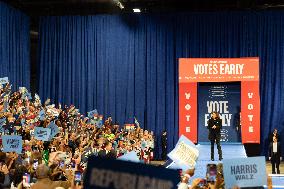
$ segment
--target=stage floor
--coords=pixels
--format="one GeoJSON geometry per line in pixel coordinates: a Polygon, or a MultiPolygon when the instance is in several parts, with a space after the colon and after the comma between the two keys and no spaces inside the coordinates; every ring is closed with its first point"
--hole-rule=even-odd
{"type": "MultiPolygon", "coordinates": [[[[204,178],[206,174],[206,165],[209,163],[214,163],[216,164],[221,162],[219,161],[218,160],[218,156],[216,146],[215,147],[216,151],[215,152],[215,161],[211,161],[210,158],[210,144],[200,144],[196,146],[199,150],[199,154],[200,152],[195,168],[195,173],[192,179],[199,178],[204,178]]],[[[223,157],[225,159],[242,158],[246,158],[247,156],[243,145],[241,144],[224,144],[222,145],[223,157]]],[[[277,186],[281,186],[280,188],[284,187],[283,178],[284,180],[284,163],[283,161],[281,165],[280,163],[280,173],[282,173],[281,177],[277,176],[278,177],[273,177],[273,185],[277,186]]],[[[266,168],[267,174],[271,174],[272,172],[272,168],[271,164],[268,160],[266,163],[266,168]]],[[[155,161],[157,162],[152,162],[152,164],[159,165],[164,164],[164,162],[162,161],[155,161]]],[[[280,187],[275,187],[278,188],[280,187]]]]}
{"type": "MultiPolygon", "coordinates": [[[[273,188],[278,189],[284,189],[284,162],[282,161],[281,165],[280,163],[280,168],[281,177],[277,177],[280,176],[280,175],[276,176],[278,175],[273,175],[272,181],[273,185],[273,188]]],[[[271,174],[272,172],[272,167],[270,162],[268,160],[266,163],[266,170],[268,174],[271,174]]],[[[152,161],[151,164],[156,165],[161,165],[165,163],[165,161],[152,161]]],[[[204,169],[205,171],[205,168],[204,169]]]]}
{"type": "MultiPolygon", "coordinates": [[[[272,167],[270,161],[267,161],[266,164],[266,169],[269,175],[270,174],[272,173],[272,167]]],[[[166,162],[164,161],[152,161],[151,164],[154,165],[158,165],[156,166],[164,164],[166,162]]],[[[282,161],[282,163],[280,165],[280,173],[283,174],[284,174],[284,161],[282,161]]]]}

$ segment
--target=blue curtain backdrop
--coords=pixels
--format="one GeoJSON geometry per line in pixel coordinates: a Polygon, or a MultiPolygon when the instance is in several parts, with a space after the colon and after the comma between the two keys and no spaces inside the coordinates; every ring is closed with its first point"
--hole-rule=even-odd
{"type": "Polygon", "coordinates": [[[29,35],[29,17],[23,13],[15,9],[10,7],[4,3],[0,1],[0,68],[0,78],[8,76],[14,90],[19,87],[22,86],[29,88],[30,84],[30,66],[29,35]]]}
{"type": "MultiPolygon", "coordinates": [[[[57,102],[65,104],[75,104],[83,112],[97,108],[99,112],[105,115],[111,115],[113,119],[121,124],[133,121],[133,116],[137,117],[143,127],[154,131],[157,137],[156,146],[160,147],[160,138],[162,130],[167,129],[169,148],[173,148],[178,138],[178,57],[260,57],[260,72],[261,78],[260,82],[261,104],[261,135],[262,145],[267,145],[265,141],[269,132],[274,128],[282,129],[284,124],[284,68],[283,64],[284,54],[284,12],[225,12],[215,13],[154,14],[144,15],[113,15],[54,17],[42,17],[40,23],[39,93],[44,98],[50,98],[57,102]]],[[[266,155],[266,148],[262,148],[262,153],[266,155]]]]}

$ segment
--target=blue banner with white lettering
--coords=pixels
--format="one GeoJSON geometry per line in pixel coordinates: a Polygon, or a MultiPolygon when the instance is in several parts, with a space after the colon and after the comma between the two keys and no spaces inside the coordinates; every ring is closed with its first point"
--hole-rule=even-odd
{"type": "Polygon", "coordinates": [[[89,118],[93,118],[95,116],[93,115],[98,115],[98,112],[96,108],[95,110],[93,110],[89,112],[88,111],[88,116],[89,118]]]}
{"type": "Polygon", "coordinates": [[[263,156],[259,157],[242,158],[234,159],[224,159],[223,162],[223,167],[225,183],[226,188],[232,188],[233,186],[244,187],[255,187],[260,186],[267,185],[267,180],[266,165],[265,158],[266,157],[263,156]]]}
{"type": "Polygon", "coordinates": [[[2,77],[4,78],[0,78],[0,84],[3,84],[1,85],[9,83],[9,81],[8,77],[2,77]]]}
{"type": "Polygon", "coordinates": [[[176,189],[180,179],[178,171],[155,166],[118,160],[101,158],[93,156],[91,156],[88,161],[86,175],[84,178],[84,189],[134,189],[155,188],[172,189],[176,189]]]}
{"type": "Polygon", "coordinates": [[[224,83],[199,83],[198,90],[198,142],[209,142],[208,137],[207,121],[209,120],[213,111],[217,111],[220,115],[222,120],[221,142],[241,142],[240,123],[240,113],[241,99],[240,95],[241,91],[241,87],[240,82],[226,82],[224,83]]]}
{"type": "Polygon", "coordinates": [[[3,135],[2,137],[3,151],[6,152],[15,152],[19,154],[21,154],[22,150],[22,136],[14,135],[3,135]]]}
{"type": "Polygon", "coordinates": [[[45,118],[45,110],[43,108],[39,113],[39,118],[42,122],[45,118]]]}
{"type": "Polygon", "coordinates": [[[47,129],[48,128],[51,130],[49,138],[50,141],[59,131],[58,126],[53,122],[52,122],[48,125],[47,129]]]}
{"type": "Polygon", "coordinates": [[[50,128],[36,127],[34,129],[34,133],[35,139],[44,141],[48,141],[51,133],[51,129],[50,128]]]}

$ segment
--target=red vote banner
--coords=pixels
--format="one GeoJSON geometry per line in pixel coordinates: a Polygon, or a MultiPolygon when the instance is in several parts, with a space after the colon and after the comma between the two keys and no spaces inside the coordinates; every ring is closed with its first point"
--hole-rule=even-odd
{"type": "Polygon", "coordinates": [[[198,83],[195,82],[191,83],[180,83],[179,86],[179,123],[180,127],[179,128],[179,136],[183,135],[185,136],[192,141],[192,142],[197,143],[197,95],[197,84],[198,83]]]}
{"type": "Polygon", "coordinates": [[[241,84],[241,125],[242,139],[242,143],[259,143],[260,141],[260,113],[259,82],[257,81],[242,81],[241,84]]]}
{"type": "Polygon", "coordinates": [[[179,61],[179,135],[184,135],[197,144],[197,82],[220,82],[241,81],[241,129],[242,143],[260,143],[260,109],[259,86],[259,58],[255,57],[250,57],[246,58],[180,58],[179,61]]]}

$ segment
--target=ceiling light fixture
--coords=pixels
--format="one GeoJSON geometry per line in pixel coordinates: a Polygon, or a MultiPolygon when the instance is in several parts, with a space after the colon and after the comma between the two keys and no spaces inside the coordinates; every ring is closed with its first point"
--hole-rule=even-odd
{"type": "Polygon", "coordinates": [[[135,8],[134,7],[133,12],[138,13],[142,12],[141,11],[139,8],[135,8]]]}

